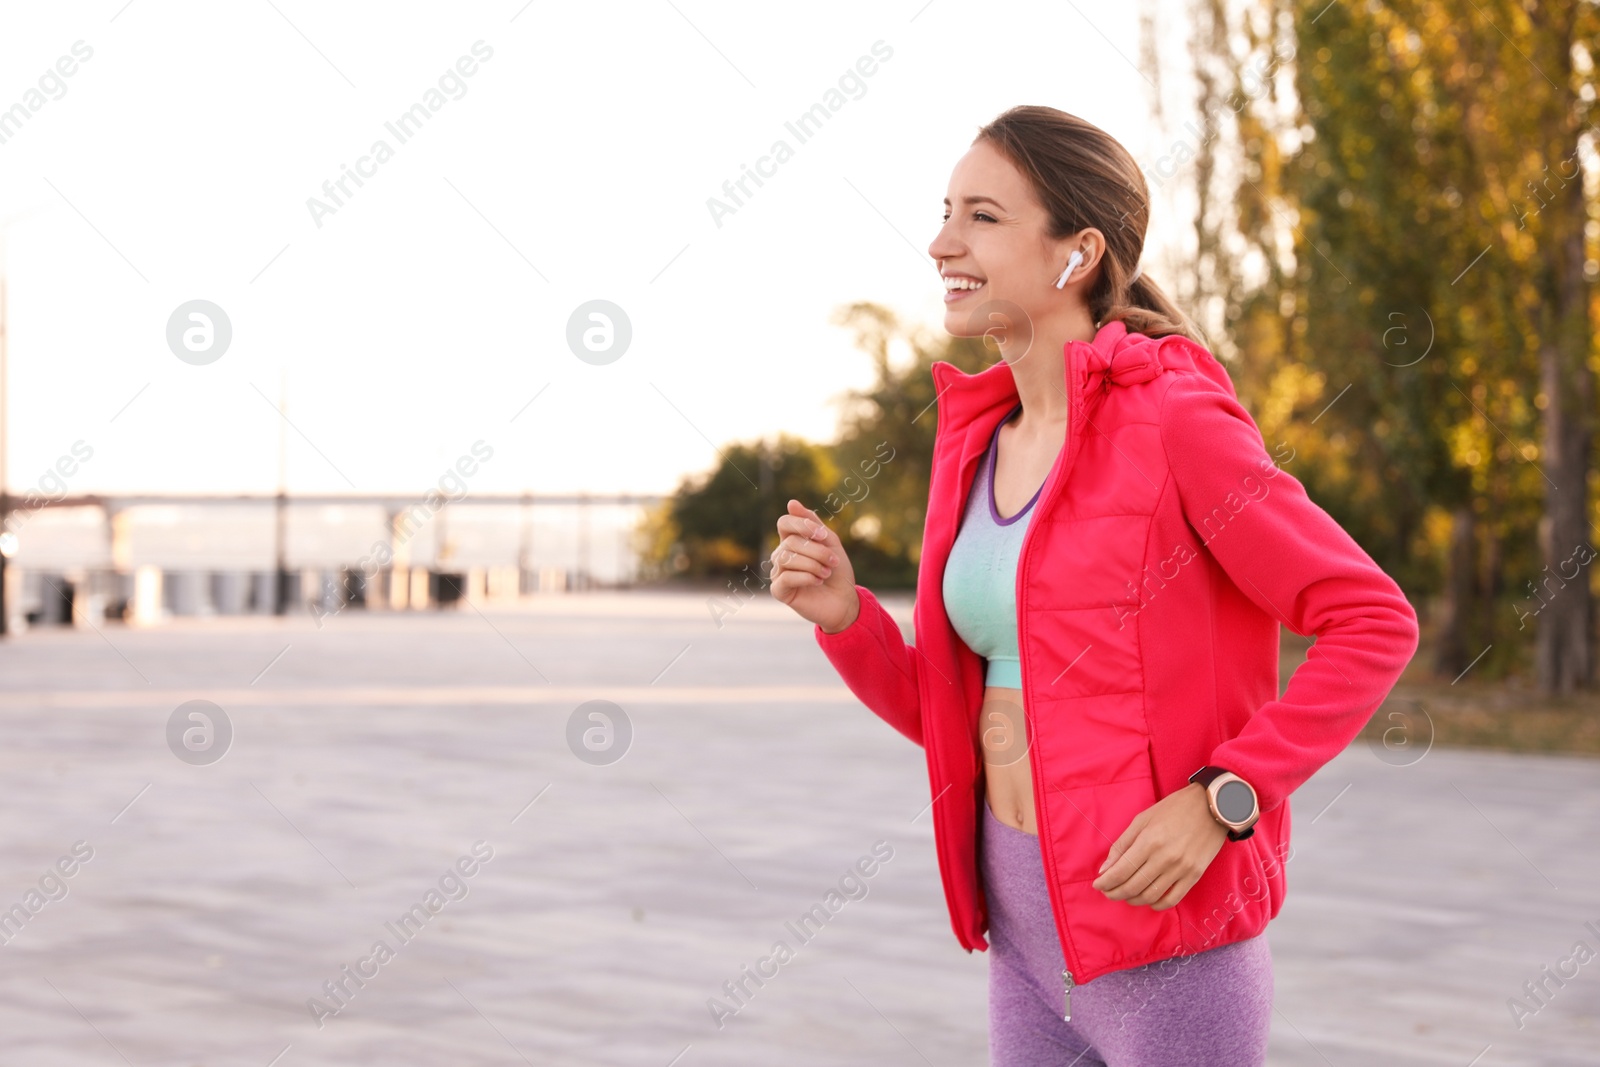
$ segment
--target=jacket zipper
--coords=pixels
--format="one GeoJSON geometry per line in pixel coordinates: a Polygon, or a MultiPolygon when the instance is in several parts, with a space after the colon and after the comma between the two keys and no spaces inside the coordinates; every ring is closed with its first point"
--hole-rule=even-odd
{"type": "MultiPolygon", "coordinates": [[[[1025,533],[1018,557],[1016,600],[1018,607],[1019,656],[1025,694],[1029,691],[1027,647],[1027,615],[1023,608],[1027,553],[1033,534],[1038,528],[1037,518],[1059,494],[1075,460],[1084,407],[1077,363],[1070,342],[1064,355],[1068,382],[1069,418],[1061,470],[1048,498],[1041,498],[1025,533]]],[[[1063,1020],[1070,1021],[1070,993],[1075,981],[1072,975],[1068,938],[1059,936],[1066,931],[1054,883],[1051,840],[1047,823],[1046,805],[1040,802],[1039,791],[1043,779],[1039,747],[1030,735],[1029,755],[1032,768],[1036,817],[1043,861],[1047,875],[1046,882],[1058,928],[1058,935],[1067,967],[1063,971],[1063,1020]]]]}

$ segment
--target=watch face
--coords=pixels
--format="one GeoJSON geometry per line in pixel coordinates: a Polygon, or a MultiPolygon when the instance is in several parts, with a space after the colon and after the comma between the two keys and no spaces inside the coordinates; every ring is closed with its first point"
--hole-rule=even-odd
{"type": "Polygon", "coordinates": [[[1243,782],[1235,780],[1224,783],[1216,791],[1216,802],[1218,810],[1224,819],[1232,823],[1241,823],[1248,819],[1255,810],[1255,801],[1249,786],[1243,782]]]}

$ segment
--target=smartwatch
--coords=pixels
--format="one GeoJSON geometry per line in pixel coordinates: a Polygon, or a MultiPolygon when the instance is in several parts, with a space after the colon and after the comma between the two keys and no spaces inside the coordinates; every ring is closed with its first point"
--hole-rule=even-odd
{"type": "Polygon", "coordinates": [[[1254,825],[1260,814],[1257,796],[1252,786],[1241,777],[1223,768],[1209,765],[1200,768],[1189,777],[1190,782],[1199,783],[1206,789],[1208,802],[1213,817],[1228,828],[1227,838],[1236,841],[1243,840],[1254,834],[1254,825]]]}

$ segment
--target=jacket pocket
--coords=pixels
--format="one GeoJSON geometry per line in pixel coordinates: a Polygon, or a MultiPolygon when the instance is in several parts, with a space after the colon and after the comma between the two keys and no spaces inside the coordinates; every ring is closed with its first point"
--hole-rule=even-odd
{"type": "Polygon", "coordinates": [[[1182,937],[1177,907],[1160,910],[1110,898],[1091,884],[1100,877],[1096,870],[1135,816],[1157,802],[1153,778],[1149,774],[1070,789],[1051,788],[1047,800],[1054,875],[1062,893],[1068,935],[1084,967],[1095,971],[1127,959],[1145,959],[1158,950],[1176,952],[1182,937]]]}

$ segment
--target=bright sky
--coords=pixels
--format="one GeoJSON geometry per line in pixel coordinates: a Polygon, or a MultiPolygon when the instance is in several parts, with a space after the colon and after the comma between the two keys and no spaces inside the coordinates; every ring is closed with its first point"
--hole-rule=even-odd
{"type": "MultiPolygon", "coordinates": [[[[288,376],[288,484],[299,492],[424,490],[480,439],[494,451],[469,480],[472,491],[670,491],[682,476],[714,465],[717,447],[783,430],[826,441],[835,433],[842,391],[868,384],[871,364],[828,319],[837,306],[871,299],[930,326],[941,322],[941,288],[927,255],[951,169],[980,125],[1015,103],[1045,103],[1082,115],[1117,135],[1146,167],[1178,138],[1190,66],[1176,14],[1162,23],[1178,43],[1165,56],[1168,131],[1152,122],[1150,88],[1137,70],[1136,6],[1128,3],[815,3],[800,7],[696,0],[628,0],[618,3],[314,4],[301,0],[101,0],[96,3],[0,7],[0,110],[21,104],[28,117],[0,127],[0,218],[9,291],[9,487],[20,494],[80,441],[94,453],[67,480],[72,491],[271,491],[277,484],[281,385],[288,376]],[[632,324],[627,351],[607,364],[579,359],[566,342],[570,317],[591,299],[617,304],[632,324]],[[228,349],[208,364],[181,361],[168,344],[168,319],[193,299],[220,306],[232,328],[228,349]],[[706,203],[782,138],[794,152],[719,227],[706,203]],[[842,84],[845,104],[804,144],[785,126],[842,84]],[[306,204],[348,169],[367,173],[317,220],[306,204]],[[403,140],[386,127],[431,94],[436,108],[403,140]],[[392,152],[364,162],[380,139],[392,152]]],[[[1145,265],[1160,282],[1157,248],[1184,243],[1190,222],[1158,198],[1145,265]]]]}

